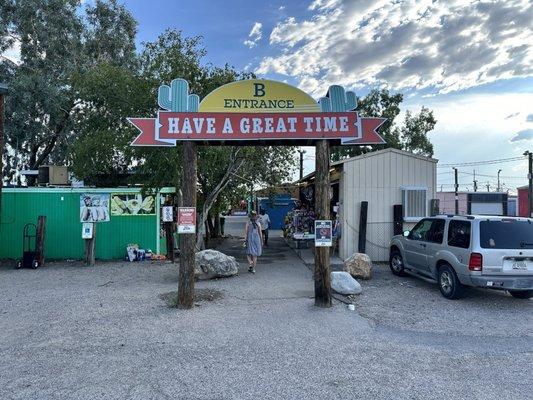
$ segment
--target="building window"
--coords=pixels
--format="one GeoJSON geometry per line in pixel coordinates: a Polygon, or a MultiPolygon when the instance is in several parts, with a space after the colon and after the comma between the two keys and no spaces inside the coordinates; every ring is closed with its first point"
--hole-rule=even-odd
{"type": "Polygon", "coordinates": [[[403,218],[405,222],[416,222],[423,218],[427,216],[427,188],[417,187],[402,187],[402,196],[403,214],[403,218]]]}

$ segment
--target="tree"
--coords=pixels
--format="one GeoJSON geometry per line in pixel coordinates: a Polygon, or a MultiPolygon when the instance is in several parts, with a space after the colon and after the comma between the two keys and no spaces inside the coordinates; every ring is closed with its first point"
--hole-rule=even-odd
{"type": "Polygon", "coordinates": [[[383,137],[386,143],[382,145],[360,146],[336,146],[331,149],[332,160],[337,161],[344,158],[356,156],[361,154],[386,148],[394,148],[401,149],[428,156],[433,156],[433,148],[427,136],[428,133],[434,128],[436,121],[431,110],[423,107],[419,114],[413,114],[407,110],[403,125],[399,127],[396,123],[396,119],[400,112],[400,106],[403,100],[402,93],[392,94],[386,89],[378,90],[374,89],[366,96],[362,98],[358,98],[358,105],[357,110],[361,117],[379,117],[387,119],[383,125],[379,128],[379,132],[383,137]]]}
{"type": "Polygon", "coordinates": [[[6,102],[6,141],[9,152],[5,154],[10,176],[22,163],[32,170],[47,162],[65,163],[68,146],[73,139],[74,118],[83,112],[83,101],[76,94],[73,78],[88,71],[96,64],[104,60],[114,63],[131,65],[135,58],[134,43],[136,22],[123,6],[117,4],[116,0],[99,0],[85,8],[87,19],[80,11],[78,0],[6,0],[1,16],[6,35],[0,35],[0,49],[10,46],[16,42],[20,44],[20,62],[14,63],[2,58],[0,64],[4,65],[0,70],[0,80],[6,80],[10,85],[11,93],[6,102]],[[11,75],[5,72],[11,68],[11,75]]]}

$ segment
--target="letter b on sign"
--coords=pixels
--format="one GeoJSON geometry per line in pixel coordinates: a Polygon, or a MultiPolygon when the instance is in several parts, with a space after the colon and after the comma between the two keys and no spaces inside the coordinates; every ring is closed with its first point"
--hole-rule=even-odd
{"type": "Polygon", "coordinates": [[[254,83],[254,97],[261,97],[265,96],[265,85],[262,83],[254,83]]]}

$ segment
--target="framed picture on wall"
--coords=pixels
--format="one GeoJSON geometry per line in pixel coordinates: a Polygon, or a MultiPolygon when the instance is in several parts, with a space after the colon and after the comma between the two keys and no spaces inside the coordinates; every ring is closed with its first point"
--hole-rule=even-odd
{"type": "Polygon", "coordinates": [[[80,222],[107,222],[110,220],[109,209],[109,205],[110,197],[109,193],[84,193],[80,195],[80,222]]]}
{"type": "Polygon", "coordinates": [[[143,196],[139,193],[112,193],[110,203],[112,216],[150,215],[156,215],[155,202],[155,196],[151,195],[143,196]]]}

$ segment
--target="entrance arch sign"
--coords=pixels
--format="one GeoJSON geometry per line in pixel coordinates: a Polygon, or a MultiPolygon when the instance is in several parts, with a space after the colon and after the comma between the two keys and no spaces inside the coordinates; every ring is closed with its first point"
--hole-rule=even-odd
{"type": "MultiPolygon", "coordinates": [[[[301,90],[284,83],[258,79],[238,81],[220,87],[209,94],[201,102],[198,95],[189,93],[188,82],[180,78],[158,88],[158,104],[160,108],[155,118],[127,118],[140,132],[130,145],[135,146],[174,146],[178,143],[183,143],[182,207],[189,207],[192,213],[196,205],[197,177],[197,144],[222,145],[316,145],[316,209],[317,220],[330,221],[329,186],[330,144],[357,145],[379,144],[386,143],[376,131],[386,119],[360,117],[357,111],[357,100],[355,94],[337,85],[330,86],[327,95],[316,102],[312,97],[301,90]]],[[[178,297],[178,306],[191,309],[194,305],[194,281],[195,239],[194,235],[182,233],[180,259],[178,297]]],[[[315,305],[321,307],[331,307],[330,259],[328,247],[317,247],[315,251],[315,305]]]]}
{"type": "Polygon", "coordinates": [[[334,85],[329,88],[327,96],[322,98],[317,102],[309,95],[297,88],[282,82],[256,79],[239,81],[227,84],[213,91],[200,102],[197,95],[189,93],[189,84],[184,79],[175,79],[168,85],[159,86],[158,101],[160,108],[155,118],[131,118],[127,119],[141,132],[133,141],[131,146],[173,146],[182,141],[193,141],[213,145],[258,145],[262,142],[267,145],[312,145],[318,140],[327,140],[338,144],[357,145],[380,144],[385,142],[376,131],[386,119],[360,117],[356,111],[357,103],[354,92],[345,92],[341,86],[334,85]]]}

